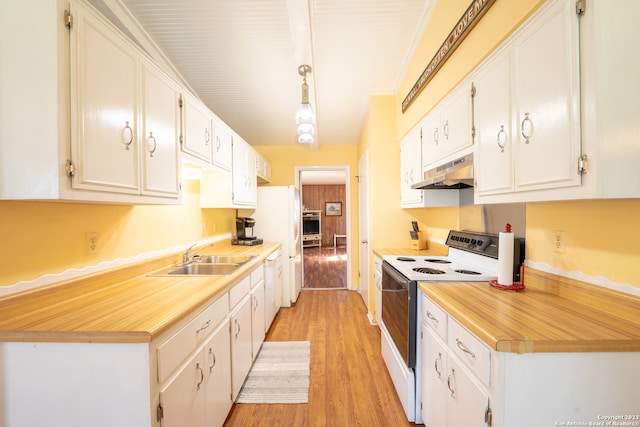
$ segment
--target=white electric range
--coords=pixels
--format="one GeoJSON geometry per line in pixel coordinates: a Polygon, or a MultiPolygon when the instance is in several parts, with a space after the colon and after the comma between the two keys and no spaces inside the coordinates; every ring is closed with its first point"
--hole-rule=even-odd
{"type": "MultiPolygon", "coordinates": [[[[382,354],[406,413],[409,421],[422,422],[419,406],[420,392],[420,378],[415,371],[420,371],[418,337],[419,326],[422,321],[418,308],[417,282],[444,281],[459,282],[474,281],[487,282],[497,279],[499,235],[462,231],[450,231],[446,243],[449,253],[445,256],[399,256],[391,255],[383,257],[382,274],[382,354]]],[[[514,246],[514,280],[519,280],[520,266],[524,259],[524,239],[516,239],[514,246]]]]}

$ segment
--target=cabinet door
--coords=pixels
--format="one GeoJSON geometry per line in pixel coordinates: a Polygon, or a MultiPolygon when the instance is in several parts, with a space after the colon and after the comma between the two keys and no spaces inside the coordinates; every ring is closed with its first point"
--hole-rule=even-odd
{"type": "Polygon", "coordinates": [[[161,423],[162,427],[180,427],[184,426],[199,427],[205,426],[205,390],[204,388],[205,366],[203,355],[201,351],[194,355],[160,393],[160,402],[163,408],[163,417],[161,423]]]}
{"type": "Polygon", "coordinates": [[[252,302],[252,349],[253,359],[255,360],[265,337],[265,291],[264,280],[261,280],[259,284],[254,287],[251,292],[252,302]]]}
{"type": "Polygon", "coordinates": [[[579,110],[578,18],[571,2],[557,1],[553,8],[530,25],[514,43],[515,91],[517,102],[515,113],[518,138],[514,153],[517,167],[515,173],[516,189],[521,191],[543,188],[563,187],[581,184],[577,164],[580,153],[579,110]]]}
{"type": "Polygon", "coordinates": [[[165,75],[150,64],[145,63],[143,68],[144,110],[142,155],[143,159],[143,184],[142,193],[152,195],[171,197],[177,197],[179,193],[179,148],[178,139],[179,121],[178,94],[175,86],[165,75]]]}
{"type": "Polygon", "coordinates": [[[212,116],[210,111],[199,101],[190,95],[182,93],[183,109],[182,150],[198,159],[202,160],[206,162],[211,162],[212,152],[212,116]]]}
{"type": "Polygon", "coordinates": [[[252,348],[251,325],[252,313],[250,296],[248,294],[238,306],[231,316],[231,344],[232,366],[232,395],[234,402],[252,365],[252,348]]]}
{"type": "Polygon", "coordinates": [[[423,421],[425,426],[434,427],[446,427],[447,381],[446,369],[447,353],[444,347],[429,328],[424,325],[422,327],[422,365],[423,369],[422,388],[422,405],[421,412],[423,421]]]}
{"type": "Polygon", "coordinates": [[[473,144],[473,140],[471,132],[472,125],[471,112],[471,88],[469,84],[463,83],[444,101],[441,108],[440,127],[440,138],[438,146],[438,158],[443,158],[473,144]]]}
{"type": "Polygon", "coordinates": [[[138,194],[140,190],[139,182],[138,111],[138,55],[132,46],[98,17],[88,10],[78,7],[75,14],[74,30],[71,43],[73,88],[72,99],[73,112],[72,117],[72,159],[76,167],[76,174],[72,184],[74,188],[124,193],[138,194]]]}
{"type": "Polygon", "coordinates": [[[245,206],[253,206],[257,205],[257,178],[255,164],[255,153],[252,147],[239,137],[235,136],[233,140],[233,166],[232,171],[233,201],[234,205],[245,206]]]}
{"type": "Polygon", "coordinates": [[[417,126],[402,140],[400,145],[401,157],[401,207],[407,207],[418,206],[422,203],[423,197],[423,191],[410,188],[413,184],[420,181],[422,177],[422,161],[421,157],[422,131],[421,127],[417,126]]]}
{"type": "Polygon", "coordinates": [[[476,89],[475,101],[477,150],[476,169],[476,190],[478,194],[492,194],[512,192],[514,180],[513,175],[513,139],[511,129],[511,76],[510,55],[506,53],[492,59],[484,65],[474,82],[476,89]]]}
{"type": "Polygon", "coordinates": [[[206,427],[222,426],[232,405],[231,390],[231,354],[230,343],[229,320],[223,322],[217,331],[204,346],[205,372],[205,393],[206,397],[205,410],[206,427]]]}
{"type": "Polygon", "coordinates": [[[447,364],[446,392],[447,400],[446,404],[447,422],[447,427],[485,427],[485,415],[488,405],[488,398],[484,391],[471,379],[469,375],[457,362],[454,357],[448,357],[447,364]]]}
{"type": "Polygon", "coordinates": [[[214,119],[213,125],[214,129],[213,162],[213,164],[225,170],[230,171],[232,167],[232,132],[225,124],[220,121],[214,119]]]}
{"type": "Polygon", "coordinates": [[[441,157],[441,149],[440,145],[441,141],[440,116],[439,105],[432,112],[428,114],[422,123],[422,169],[424,170],[429,168],[437,159],[441,157]]]}

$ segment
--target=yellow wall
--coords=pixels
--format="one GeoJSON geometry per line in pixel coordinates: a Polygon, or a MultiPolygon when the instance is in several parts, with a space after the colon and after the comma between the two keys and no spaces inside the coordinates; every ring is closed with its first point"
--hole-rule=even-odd
{"type": "Polygon", "coordinates": [[[229,209],[199,209],[199,181],[185,181],[183,203],[176,206],[137,206],[44,202],[0,201],[0,234],[2,241],[0,248],[0,286],[7,286],[18,282],[31,280],[48,273],[59,273],[71,268],[80,268],[96,265],[101,262],[131,257],[197,241],[203,238],[231,232],[236,211],[229,209]],[[95,233],[98,237],[98,247],[95,253],[87,252],[86,233],[95,233]]]}

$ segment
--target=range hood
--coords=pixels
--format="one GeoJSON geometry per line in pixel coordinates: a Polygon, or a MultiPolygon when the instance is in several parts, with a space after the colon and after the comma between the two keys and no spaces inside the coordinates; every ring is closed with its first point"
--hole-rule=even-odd
{"type": "Polygon", "coordinates": [[[424,180],[411,186],[412,189],[460,189],[473,187],[474,183],[473,168],[473,152],[466,155],[446,163],[424,172],[424,180]]]}

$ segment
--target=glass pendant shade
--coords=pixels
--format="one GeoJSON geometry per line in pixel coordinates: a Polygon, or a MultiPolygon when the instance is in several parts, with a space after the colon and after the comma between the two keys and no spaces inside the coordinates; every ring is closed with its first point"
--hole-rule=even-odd
{"type": "Polygon", "coordinates": [[[296,122],[298,125],[303,124],[308,124],[313,125],[315,122],[315,118],[313,112],[309,103],[301,103],[296,115],[296,122]]]}
{"type": "Polygon", "coordinates": [[[298,126],[298,135],[306,134],[310,134],[313,135],[314,133],[314,127],[312,124],[304,123],[299,125],[298,126]]]}
{"type": "Polygon", "coordinates": [[[300,143],[311,144],[313,143],[313,135],[308,133],[304,133],[306,134],[300,134],[298,138],[298,142],[300,143]]]}

